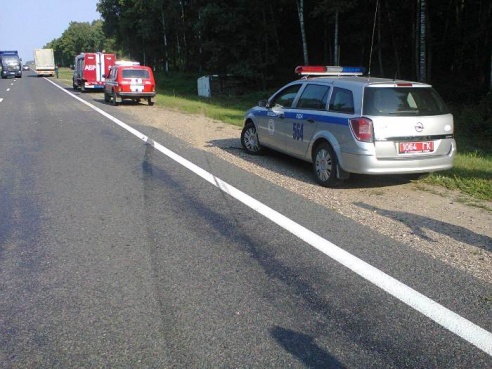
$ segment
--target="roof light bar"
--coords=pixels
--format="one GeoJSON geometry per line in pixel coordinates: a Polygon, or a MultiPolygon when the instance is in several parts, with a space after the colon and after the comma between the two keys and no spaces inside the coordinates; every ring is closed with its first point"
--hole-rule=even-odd
{"type": "Polygon", "coordinates": [[[136,61],[118,60],[116,62],[115,60],[115,65],[120,66],[136,66],[140,65],[140,62],[136,61]]]}
{"type": "Polygon", "coordinates": [[[321,75],[325,76],[348,75],[361,75],[365,72],[365,68],[361,67],[352,67],[330,66],[299,66],[295,68],[295,73],[302,75],[321,75]]]}

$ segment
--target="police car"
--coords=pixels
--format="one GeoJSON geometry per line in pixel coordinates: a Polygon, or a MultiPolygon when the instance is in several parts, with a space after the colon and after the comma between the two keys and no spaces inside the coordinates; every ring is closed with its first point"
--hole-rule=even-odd
{"type": "Polygon", "coordinates": [[[241,135],[241,143],[245,151],[251,154],[262,154],[266,147],[312,163],[315,177],[319,184],[326,187],[334,187],[350,177],[350,173],[369,174],[408,174],[433,172],[451,168],[456,151],[453,117],[440,97],[431,85],[416,82],[368,77],[363,75],[365,69],[356,67],[308,66],[299,66],[295,70],[302,78],[286,85],[267,100],[260,101],[257,106],[247,111],[241,135]]]}

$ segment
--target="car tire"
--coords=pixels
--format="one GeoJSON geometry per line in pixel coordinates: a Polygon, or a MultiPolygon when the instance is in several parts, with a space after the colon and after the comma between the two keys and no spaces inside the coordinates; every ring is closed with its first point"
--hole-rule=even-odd
{"type": "Polygon", "coordinates": [[[115,91],[113,91],[112,98],[112,103],[115,107],[116,106],[118,105],[117,96],[115,91]]]}
{"type": "Polygon", "coordinates": [[[335,187],[341,184],[343,181],[337,178],[337,169],[338,161],[335,153],[333,149],[329,143],[324,142],[316,146],[313,156],[313,170],[317,183],[324,187],[335,187]]]}
{"type": "Polygon", "coordinates": [[[153,106],[154,104],[155,103],[151,101],[153,100],[149,97],[147,100],[149,106],[153,106]]]}
{"type": "Polygon", "coordinates": [[[104,101],[108,103],[109,101],[110,103],[111,98],[109,94],[105,91],[104,92],[104,101]]]}
{"type": "Polygon", "coordinates": [[[241,133],[241,144],[244,150],[249,154],[256,155],[261,155],[264,151],[263,147],[260,144],[258,137],[257,131],[255,125],[251,122],[245,123],[245,125],[241,133]]]}

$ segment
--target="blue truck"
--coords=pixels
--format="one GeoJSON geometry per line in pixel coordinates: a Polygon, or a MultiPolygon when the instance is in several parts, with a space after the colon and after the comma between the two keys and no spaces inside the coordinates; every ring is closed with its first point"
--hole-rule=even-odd
{"type": "Polygon", "coordinates": [[[17,51],[0,51],[0,61],[1,77],[4,78],[13,77],[22,78],[22,70],[21,59],[20,59],[17,51]]]}

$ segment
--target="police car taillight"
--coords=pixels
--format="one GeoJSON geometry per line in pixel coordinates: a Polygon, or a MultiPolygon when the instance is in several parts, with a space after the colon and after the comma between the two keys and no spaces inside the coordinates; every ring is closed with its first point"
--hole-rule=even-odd
{"type": "Polygon", "coordinates": [[[373,142],[373,136],[374,138],[373,129],[373,123],[371,119],[360,117],[362,118],[356,118],[350,119],[350,126],[353,133],[355,137],[358,141],[365,142],[373,142]]]}
{"type": "Polygon", "coordinates": [[[352,67],[330,66],[299,66],[295,68],[295,73],[302,75],[322,75],[326,76],[343,75],[361,75],[365,72],[365,68],[361,67],[352,67]]]}

